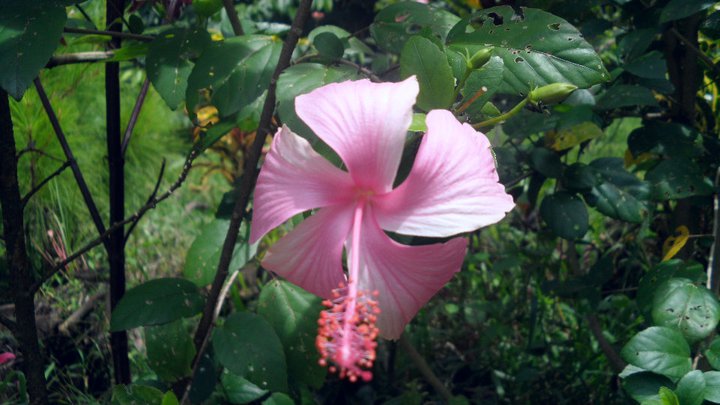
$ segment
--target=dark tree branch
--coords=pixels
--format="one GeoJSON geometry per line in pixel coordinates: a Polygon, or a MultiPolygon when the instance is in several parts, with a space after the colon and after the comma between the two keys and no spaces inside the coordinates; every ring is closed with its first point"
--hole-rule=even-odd
{"type": "MultiPolygon", "coordinates": [[[[280,73],[290,65],[292,55],[310,13],[312,0],[301,0],[290,30],[285,41],[276,67],[273,73],[263,107],[256,136],[245,160],[244,169],[236,200],[231,217],[228,231],[222,249],[217,271],[210,290],[194,339],[196,353],[192,363],[192,369],[195,370],[199,361],[202,357],[213,328],[215,311],[222,287],[227,277],[231,259],[248,202],[255,183],[258,172],[258,164],[265,140],[270,131],[276,100],[276,93],[277,81],[280,73]]],[[[190,385],[193,375],[175,385],[175,391],[182,399],[181,403],[187,403],[190,385]]]]}
{"type": "Polygon", "coordinates": [[[121,150],[122,156],[124,156],[130,141],[134,128],[136,124],[147,94],[149,89],[150,82],[147,76],[144,81],[141,89],[139,93],[135,104],[128,123],[123,137],[121,150]]]}
{"type": "Polygon", "coordinates": [[[75,8],[82,14],[86,21],[87,21],[92,25],[94,29],[98,29],[96,25],[92,19],[84,9],[83,7],[78,4],[75,4],[75,8]]]}
{"type": "Polygon", "coordinates": [[[23,207],[27,204],[31,197],[35,194],[50,181],[54,178],[62,173],[66,168],[70,166],[70,162],[66,161],[55,171],[43,180],[22,198],[22,203],[23,207]]]}
{"type": "Polygon", "coordinates": [[[0,315],[0,324],[4,325],[14,336],[17,332],[17,324],[12,320],[2,315],[0,315]]]}
{"type": "Polygon", "coordinates": [[[113,57],[114,55],[114,51],[91,51],[89,52],[82,52],[56,55],[52,56],[48,63],[46,64],[45,68],[52,68],[63,65],[85,63],[91,63],[105,61],[113,57]]]}
{"type": "MultiPolygon", "coordinates": [[[[96,205],[93,199],[83,175],[76,161],[60,125],[59,121],[56,115],[41,83],[39,77],[34,80],[35,86],[43,106],[54,130],[57,138],[60,143],[66,158],[69,163],[77,184],[80,190],[93,222],[99,234],[103,234],[106,230],[96,205]]],[[[106,242],[106,248],[109,248],[106,242]]]]}
{"type": "Polygon", "coordinates": [[[38,290],[43,283],[59,271],[78,258],[90,250],[99,245],[108,238],[110,234],[125,225],[135,222],[151,209],[155,208],[157,204],[170,197],[185,181],[194,161],[197,156],[197,151],[192,151],[186,160],[182,171],[177,180],[170,186],[168,190],[159,196],[150,200],[135,213],[119,222],[114,224],[105,232],[95,239],[89,242],[62,261],[58,263],[41,277],[30,289],[34,292],[38,290]]]}
{"type": "Polygon", "coordinates": [[[703,52],[689,40],[683,35],[674,27],[670,29],[671,33],[679,39],[681,43],[687,47],[693,54],[707,65],[715,74],[715,75],[720,76],[720,66],[716,65],[712,59],[708,55],[703,52]]]}
{"type": "Polygon", "coordinates": [[[34,295],[29,288],[33,280],[32,270],[26,249],[23,210],[17,174],[16,148],[12,120],[7,93],[0,88],[0,207],[2,207],[2,220],[6,246],[5,259],[10,270],[10,284],[12,288],[10,293],[15,305],[15,326],[14,334],[24,358],[24,367],[31,404],[44,404],[48,402],[44,371],[45,367],[42,353],[40,349],[36,324],[34,295]]]}
{"type": "Polygon", "coordinates": [[[236,10],[234,4],[233,0],[223,0],[223,5],[232,27],[233,31],[236,36],[240,36],[244,35],[243,29],[236,10]]]}
{"type": "Polygon", "coordinates": [[[64,33],[79,34],[100,35],[114,37],[112,38],[128,39],[147,42],[152,41],[156,38],[153,36],[143,35],[123,32],[108,30],[108,31],[89,29],[78,28],[68,27],[64,27],[64,33]]]}
{"type": "Polygon", "coordinates": [[[417,369],[427,381],[443,398],[446,403],[449,403],[453,395],[435,374],[425,360],[417,351],[403,334],[398,341],[399,346],[406,352],[417,369]]]}
{"type": "MultiPolygon", "coordinates": [[[[151,194],[148,198],[145,204],[146,206],[152,204],[153,200],[155,200],[162,180],[163,179],[166,162],[163,158],[157,181],[151,194]]],[[[139,222],[143,215],[142,214],[135,217],[126,231],[124,239],[124,243],[126,243],[132,233],[134,229],[139,222]]]]}

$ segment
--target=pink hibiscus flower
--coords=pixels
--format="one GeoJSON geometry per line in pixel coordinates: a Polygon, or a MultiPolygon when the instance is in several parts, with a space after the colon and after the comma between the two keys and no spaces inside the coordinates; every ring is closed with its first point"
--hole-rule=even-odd
{"type": "Polygon", "coordinates": [[[4,364],[10,361],[15,359],[16,357],[13,353],[7,352],[2,352],[4,353],[0,353],[0,365],[4,364]]]}
{"type": "Polygon", "coordinates": [[[369,379],[375,351],[375,336],[397,339],[418,310],[461,268],[467,245],[466,238],[456,237],[444,243],[420,246],[406,246],[393,241],[383,230],[427,237],[447,237],[471,231],[498,221],[515,205],[499,181],[488,139],[468,125],[460,123],[448,110],[433,110],[426,115],[427,128],[409,175],[397,188],[393,188],[419,87],[415,76],[399,83],[374,83],[364,80],[330,84],[296,98],[296,113],[316,134],[340,156],[348,171],[339,169],[315,152],[307,141],[284,126],[276,134],[259,176],[256,189],[250,239],[251,244],[296,214],[319,208],[316,212],[271,247],[262,262],[264,267],[307,290],[327,299],[317,342],[324,363],[332,363],[331,371],[339,369],[341,377],[369,379]],[[342,264],[343,248],[347,253],[347,277],[342,264]]]}

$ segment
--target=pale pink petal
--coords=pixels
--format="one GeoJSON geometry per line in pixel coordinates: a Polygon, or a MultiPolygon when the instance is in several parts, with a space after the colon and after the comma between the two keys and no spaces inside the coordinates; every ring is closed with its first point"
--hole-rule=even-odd
{"type": "Polygon", "coordinates": [[[281,276],[291,282],[314,294],[329,299],[332,290],[338,287],[341,282],[345,282],[342,264],[342,256],[343,246],[351,226],[353,210],[353,206],[332,206],[321,209],[282,238],[269,249],[262,263],[263,267],[281,276]]]}
{"type": "Polygon", "coordinates": [[[16,357],[13,353],[7,352],[2,352],[4,353],[0,353],[0,364],[3,364],[16,358],[16,357]]]}
{"type": "Polygon", "coordinates": [[[312,209],[340,203],[350,198],[353,184],[349,175],[331,164],[312,149],[307,141],[283,126],[274,137],[271,149],[266,158],[259,175],[254,196],[254,208],[250,239],[251,244],[255,242],[272,229],[278,226],[296,214],[312,209]]]}
{"type": "Polygon", "coordinates": [[[296,113],[318,136],[338,153],[358,186],[377,193],[390,192],[400,161],[403,147],[412,117],[412,107],[415,102],[419,89],[416,77],[411,77],[400,83],[372,83],[368,80],[352,81],[327,85],[296,98],[296,113]]]}
{"type": "MultiPolygon", "coordinates": [[[[377,298],[381,312],[377,322],[381,336],[388,339],[398,339],[405,326],[425,303],[452,278],[455,272],[460,270],[465,255],[467,242],[465,238],[456,238],[444,243],[419,246],[406,246],[393,241],[381,230],[371,212],[367,212],[364,218],[359,250],[360,265],[358,280],[358,290],[370,292],[379,291],[377,298]]],[[[347,246],[353,246],[350,240],[347,246]]]]}
{"type": "Polygon", "coordinates": [[[499,183],[489,141],[485,135],[476,131],[467,124],[462,124],[447,110],[433,110],[426,116],[428,131],[421,144],[409,176],[398,188],[387,194],[374,199],[378,222],[383,229],[404,234],[437,237],[444,237],[474,230],[499,221],[514,207],[512,197],[506,193],[503,185],[499,183]]]}

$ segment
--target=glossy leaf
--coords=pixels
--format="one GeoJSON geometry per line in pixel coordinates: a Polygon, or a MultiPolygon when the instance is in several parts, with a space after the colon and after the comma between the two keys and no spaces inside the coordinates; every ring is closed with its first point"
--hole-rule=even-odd
{"type": "Polygon", "coordinates": [[[586,199],[588,203],[602,213],[610,217],[629,222],[638,223],[642,222],[647,214],[647,209],[645,205],[632,194],[624,190],[609,182],[605,182],[594,186],[586,199]]]}
{"type": "Polygon", "coordinates": [[[720,320],[720,305],[715,297],[707,288],[693,284],[690,279],[678,278],[673,278],[660,285],[655,293],[653,304],[652,317],[655,324],[674,328],[678,330],[691,342],[701,339],[712,333],[720,320]]]}
{"type": "Polygon", "coordinates": [[[500,91],[504,93],[519,94],[526,94],[534,88],[554,83],[570,83],[583,89],[611,78],[592,46],[583,39],[579,31],[565,20],[543,10],[528,8],[523,9],[524,16],[517,15],[510,6],[502,6],[481,10],[459,23],[448,37],[448,42],[454,48],[466,48],[472,51],[481,47],[494,46],[493,53],[503,59],[505,68],[504,81],[500,91]]]}
{"type": "Polygon", "coordinates": [[[706,383],[702,371],[698,370],[694,370],[682,377],[678,382],[675,392],[679,400],[682,405],[699,405],[703,402],[705,393],[706,383]]]}
{"type": "Polygon", "coordinates": [[[558,178],[562,175],[563,169],[562,163],[558,154],[544,147],[534,147],[530,154],[530,163],[532,167],[543,175],[549,178],[558,178]]]}
{"type": "Polygon", "coordinates": [[[660,17],[660,22],[663,23],[680,19],[687,17],[711,7],[718,2],[711,0],[671,0],[662,10],[660,17]]]}
{"type": "Polygon", "coordinates": [[[628,137],[628,147],[633,156],[638,156],[644,153],[651,153],[663,158],[691,158],[699,155],[701,153],[696,146],[695,141],[699,134],[693,129],[687,126],[675,123],[667,123],[651,121],[632,131],[628,137]]]}
{"type": "Polygon", "coordinates": [[[696,263],[688,263],[675,259],[669,261],[660,263],[649,271],[641,280],[638,288],[637,303],[640,309],[649,316],[653,306],[654,295],[660,285],[672,278],[686,278],[698,283],[705,283],[706,279],[704,267],[696,263]]]}
{"type": "Polygon", "coordinates": [[[288,373],[290,380],[300,382],[316,389],[323,385],[327,369],[318,365],[319,356],[315,346],[315,339],[317,332],[317,320],[323,307],[320,298],[303,290],[299,287],[284,281],[274,280],[265,286],[261,292],[258,304],[258,312],[270,323],[282,342],[288,366],[288,373]]]}
{"type": "Polygon", "coordinates": [[[223,390],[229,402],[233,404],[245,404],[257,400],[269,392],[268,391],[260,388],[244,378],[225,370],[222,375],[221,381],[222,381],[223,390]]]}
{"type": "Polygon", "coordinates": [[[635,400],[639,402],[659,398],[658,392],[661,387],[670,387],[674,385],[672,381],[666,377],[658,374],[642,371],[644,372],[638,372],[623,378],[623,387],[628,394],[635,400]]]}
{"type": "Polygon", "coordinates": [[[245,312],[236,312],[225,319],[225,323],[214,331],[212,340],[216,356],[222,365],[232,372],[252,382],[260,388],[275,391],[287,391],[287,366],[281,342],[271,325],[260,316],[245,312]]]}
{"type": "Polygon", "coordinates": [[[672,378],[680,378],[691,370],[690,348],[681,333],[672,328],[655,326],[646,329],[634,335],[621,351],[622,357],[629,363],[638,367],[672,378]]]}
{"type": "Polygon", "coordinates": [[[110,326],[111,331],[125,330],[141,326],[164,324],[181,318],[193,316],[201,311],[204,304],[204,300],[194,283],[187,280],[174,278],[159,278],[147,282],[128,290],[113,311],[110,326]]]}
{"type": "Polygon", "coordinates": [[[706,387],[705,388],[704,398],[708,401],[715,403],[720,403],[720,372],[716,371],[709,371],[702,374],[704,375],[706,387]]]}
{"type": "Polygon", "coordinates": [[[454,79],[452,70],[444,52],[431,41],[421,36],[413,36],[407,41],[400,55],[400,71],[403,78],[415,75],[419,81],[420,91],[417,100],[417,107],[427,111],[437,108],[447,108],[454,100],[454,79]]]}
{"type": "Polygon", "coordinates": [[[584,203],[576,196],[567,192],[562,191],[551,195],[545,196],[541,204],[540,211],[540,215],[547,224],[553,234],[563,238],[572,240],[580,238],[585,235],[588,229],[588,214],[584,203]]]}
{"type": "Polygon", "coordinates": [[[553,134],[549,147],[554,150],[561,151],[569,149],[582,143],[603,136],[603,131],[597,125],[591,122],[584,122],[560,130],[553,134]]]}
{"type": "Polygon", "coordinates": [[[332,59],[342,58],[345,49],[343,43],[334,33],[328,32],[324,32],[317,35],[313,40],[313,44],[321,56],[332,59]]]}
{"type": "Polygon", "coordinates": [[[471,117],[477,118],[482,116],[482,109],[498,90],[502,84],[503,79],[504,65],[503,60],[499,57],[493,56],[480,68],[472,71],[466,80],[461,93],[463,97],[460,105],[467,105],[465,112],[471,117]]]}
{"type": "Polygon", "coordinates": [[[262,405],[295,405],[294,401],[288,396],[284,394],[280,393],[272,393],[271,397],[262,402],[262,405]]]}
{"type": "Polygon", "coordinates": [[[406,1],[390,5],[379,12],[370,28],[370,32],[378,46],[385,50],[399,54],[410,37],[418,33],[425,28],[429,29],[432,34],[444,42],[449,31],[460,19],[448,11],[419,3],[406,1]]]}
{"type": "Polygon", "coordinates": [[[148,365],[158,376],[161,379],[168,382],[173,382],[190,375],[192,360],[195,354],[195,350],[189,330],[185,326],[181,319],[173,322],[161,325],[145,327],[145,341],[147,352],[148,365]]]}
{"type": "Polygon", "coordinates": [[[645,179],[651,184],[651,197],[656,200],[660,201],[685,198],[696,195],[708,195],[712,193],[713,189],[712,183],[703,174],[700,168],[693,161],[685,159],[672,159],[663,161],[646,173],[645,179]]]}
{"type": "Polygon", "coordinates": [[[37,76],[39,72],[47,63],[55,50],[60,44],[60,40],[66,20],[66,14],[64,6],[59,2],[51,0],[2,0],[2,9],[0,17],[0,85],[5,91],[19,101],[26,90],[37,76]]]}
{"type": "Polygon", "coordinates": [[[658,106],[658,104],[651,90],[645,87],[634,85],[628,85],[620,84],[612,87],[605,91],[597,100],[596,109],[605,110],[626,107],[658,106]]]}
{"type": "Polygon", "coordinates": [[[164,393],[156,388],[144,385],[134,384],[129,385],[113,385],[111,403],[113,405],[135,405],[139,404],[152,405],[161,405],[163,400],[164,393]]]}
{"type": "Polygon", "coordinates": [[[631,62],[623,66],[624,69],[636,76],[649,79],[664,79],[667,74],[667,64],[662,54],[658,51],[653,51],[639,57],[631,62]]]}

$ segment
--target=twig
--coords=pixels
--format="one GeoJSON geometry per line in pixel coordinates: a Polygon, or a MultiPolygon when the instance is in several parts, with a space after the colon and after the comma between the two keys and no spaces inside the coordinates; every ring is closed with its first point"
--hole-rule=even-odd
{"type": "Polygon", "coordinates": [[[70,328],[71,328],[81,320],[94,308],[97,301],[101,299],[107,294],[104,290],[97,293],[92,296],[75,311],[64,321],[59,325],[58,329],[61,333],[65,335],[69,335],[70,328]]]}
{"type": "Polygon", "coordinates": [[[684,36],[673,26],[669,31],[674,35],[689,49],[711,69],[716,75],[720,75],[720,66],[716,65],[713,60],[699,49],[690,41],[684,36]]]}
{"type": "MultiPolygon", "coordinates": [[[[54,130],[57,138],[60,143],[66,158],[69,163],[76,181],[95,226],[99,234],[104,234],[106,230],[96,205],[91,195],[82,173],[75,159],[61,127],[58,119],[55,113],[44,89],[40,81],[39,76],[33,80],[42,104],[54,130]]],[[[108,246],[104,239],[103,243],[108,246]]]]}
{"type": "Polygon", "coordinates": [[[65,161],[59,168],[43,180],[36,186],[32,189],[22,198],[21,202],[24,207],[27,204],[30,198],[35,194],[51,180],[62,173],[66,168],[70,166],[70,161],[65,161]]]}
{"type": "Polygon", "coordinates": [[[7,328],[11,333],[16,334],[17,329],[17,325],[16,322],[8,318],[3,315],[0,315],[0,324],[1,324],[7,328]]]}
{"type": "Polygon", "coordinates": [[[94,29],[98,29],[96,25],[92,19],[84,9],[84,8],[79,5],[80,4],[75,4],[75,8],[80,11],[80,12],[86,20],[87,21],[92,25],[94,29]]]}
{"type": "MultiPolygon", "coordinates": [[[[166,164],[166,160],[164,158],[162,161],[159,175],[153,190],[151,194],[146,201],[145,205],[151,204],[156,197],[163,177],[166,164]]],[[[132,233],[132,232],[142,217],[144,215],[139,215],[136,219],[132,221],[126,232],[124,239],[124,243],[126,243],[132,233]]]]}
{"type": "Polygon", "coordinates": [[[150,83],[149,78],[146,77],[137,98],[128,123],[124,135],[122,142],[122,155],[124,156],[130,141],[133,131],[138,119],[141,110],[148,92],[150,83]]]}
{"type": "Polygon", "coordinates": [[[236,10],[234,6],[233,0],[223,0],[223,5],[232,27],[233,31],[236,36],[240,36],[244,35],[244,32],[236,10]]]}
{"type": "Polygon", "coordinates": [[[88,251],[97,246],[109,237],[112,232],[129,223],[131,223],[139,218],[151,209],[155,208],[157,204],[171,196],[173,192],[181,186],[185,180],[192,166],[192,163],[197,156],[197,152],[193,150],[186,160],[182,171],[179,177],[170,187],[166,192],[148,202],[136,212],[122,221],[115,223],[102,234],[79,249],[64,260],[55,264],[55,266],[42,276],[43,277],[32,285],[31,291],[35,291],[48,279],[67,265],[88,251]]]}
{"type": "Polygon", "coordinates": [[[717,295],[720,291],[720,166],[717,170],[715,180],[715,194],[713,200],[714,219],[713,230],[714,243],[711,248],[708,261],[707,274],[707,287],[717,295]]]}
{"type": "Polygon", "coordinates": [[[529,96],[528,96],[507,112],[500,115],[472,125],[476,129],[493,125],[503,122],[520,112],[529,101],[529,96]]]}
{"type": "Polygon", "coordinates": [[[18,152],[17,157],[18,161],[24,154],[29,153],[36,153],[40,155],[56,161],[61,163],[65,162],[64,160],[51,155],[40,149],[30,146],[28,146],[18,152]]]}
{"type": "Polygon", "coordinates": [[[457,109],[457,113],[461,113],[463,112],[473,104],[476,100],[482,96],[487,92],[487,88],[483,86],[469,99],[464,103],[457,109]]]}
{"type": "Polygon", "coordinates": [[[125,39],[129,39],[141,41],[153,41],[156,37],[147,35],[135,34],[126,32],[110,31],[99,30],[68,27],[64,27],[64,33],[81,34],[87,34],[108,36],[118,38],[125,39]]]}
{"type": "Polygon", "coordinates": [[[52,56],[48,63],[46,64],[45,68],[52,68],[63,65],[85,63],[93,63],[108,60],[114,56],[114,51],[92,51],[86,52],[71,53],[52,56]]]}
{"type": "Polygon", "coordinates": [[[356,68],[357,70],[365,75],[369,78],[374,82],[382,82],[382,79],[376,75],[370,70],[360,65],[350,61],[343,59],[335,59],[334,62],[356,68]]]}
{"type": "Polygon", "coordinates": [[[416,350],[405,336],[402,334],[398,342],[399,346],[406,352],[417,369],[427,381],[443,398],[446,403],[449,403],[453,396],[451,392],[445,386],[435,374],[422,356],[416,350]]]}
{"type": "MultiPolygon", "coordinates": [[[[270,132],[276,99],[277,80],[281,72],[289,66],[292,55],[310,13],[312,0],[301,0],[290,30],[283,45],[279,59],[271,79],[255,138],[245,161],[244,170],[238,192],[238,196],[231,216],[229,228],[224,242],[216,274],[194,337],[194,343],[196,350],[191,369],[195,369],[205,350],[213,327],[215,310],[223,284],[227,276],[232,256],[246,208],[255,183],[258,171],[257,167],[266,138],[270,132]]],[[[181,403],[184,404],[188,402],[189,388],[194,375],[192,375],[175,386],[177,395],[182,398],[181,403]]]]}

